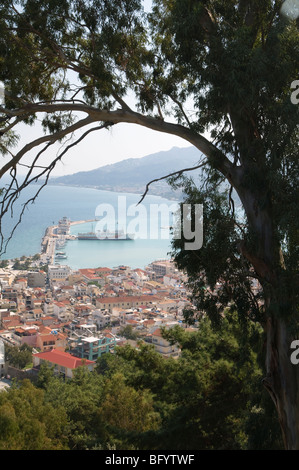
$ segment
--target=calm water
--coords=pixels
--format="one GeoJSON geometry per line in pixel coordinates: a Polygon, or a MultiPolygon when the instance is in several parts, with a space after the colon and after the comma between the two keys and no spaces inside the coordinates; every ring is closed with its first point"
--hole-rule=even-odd
{"type": "MultiPolygon", "coordinates": [[[[68,241],[64,248],[67,255],[67,260],[60,260],[72,268],[93,268],[101,266],[112,267],[120,265],[127,265],[133,267],[143,267],[152,261],[162,258],[167,258],[171,247],[170,237],[167,229],[170,212],[164,212],[165,218],[161,217],[156,209],[164,204],[173,207],[174,202],[155,196],[147,196],[141,205],[135,207],[141,196],[137,195],[111,192],[85,188],[80,188],[57,186],[48,186],[43,189],[35,203],[30,205],[24,214],[22,222],[17,228],[12,239],[7,246],[6,252],[0,259],[10,259],[24,255],[28,256],[40,252],[41,241],[47,227],[56,223],[65,215],[73,221],[95,219],[96,215],[107,222],[107,229],[112,228],[111,222],[122,216],[127,216],[119,227],[126,227],[128,232],[135,232],[137,236],[134,241],[90,241],[76,240],[68,241]],[[107,213],[100,213],[98,209],[104,209],[104,203],[108,208],[107,213]],[[150,230],[155,230],[151,233],[154,239],[149,239],[150,230]]],[[[30,186],[21,197],[16,208],[14,218],[5,218],[5,233],[8,234],[17,219],[18,211],[24,201],[35,193],[37,186],[30,186]]],[[[91,231],[98,227],[95,222],[72,226],[71,233],[91,231]]]]}

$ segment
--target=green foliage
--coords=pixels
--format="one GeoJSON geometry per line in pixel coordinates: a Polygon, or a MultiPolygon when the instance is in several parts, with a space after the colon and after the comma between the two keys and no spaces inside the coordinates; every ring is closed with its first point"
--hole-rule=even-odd
{"type": "Polygon", "coordinates": [[[46,273],[48,272],[48,265],[46,264],[47,265],[43,265],[39,267],[40,270],[46,273]]]}
{"type": "Polygon", "coordinates": [[[142,434],[155,430],[159,427],[160,417],[158,412],[154,410],[154,401],[151,393],[147,390],[138,390],[126,384],[125,378],[122,373],[116,373],[105,381],[104,392],[104,399],[98,414],[99,415],[101,430],[101,437],[104,442],[113,443],[119,449],[134,449],[136,443],[142,434]]]}
{"type": "MultiPolygon", "coordinates": [[[[207,312],[210,318],[215,324],[221,320],[224,309],[228,306],[237,310],[241,321],[246,322],[246,318],[257,321],[261,321],[263,310],[259,302],[261,298],[261,292],[253,289],[254,274],[249,262],[240,255],[238,248],[241,242],[242,232],[247,234],[247,241],[251,237],[242,220],[242,213],[238,207],[239,214],[234,215],[231,211],[229,195],[213,182],[207,184],[205,188],[198,188],[191,179],[181,178],[171,182],[176,187],[183,184],[185,196],[182,204],[189,203],[193,207],[197,204],[203,204],[203,247],[199,250],[184,250],[185,238],[174,239],[172,243],[172,255],[179,269],[184,270],[188,273],[188,285],[193,294],[192,299],[198,310],[203,313],[207,312]],[[235,217],[239,218],[239,222],[236,226],[235,217]],[[242,230],[239,229],[242,223],[242,230]]],[[[190,311],[191,317],[186,320],[192,320],[194,312],[190,311]]],[[[192,223],[196,214],[192,214],[192,223]]]]}
{"type": "Polygon", "coordinates": [[[12,365],[21,369],[25,368],[27,365],[32,363],[32,347],[25,343],[24,344],[19,347],[20,346],[12,346],[8,344],[5,345],[5,359],[12,365]]]}
{"type": "Polygon", "coordinates": [[[179,359],[163,359],[150,345],[142,345],[136,350],[128,346],[117,349],[116,355],[107,355],[99,359],[98,370],[101,374],[112,379],[120,373],[124,375],[127,385],[135,389],[148,391],[153,395],[154,410],[159,413],[161,422],[158,429],[135,436],[133,442],[138,443],[138,448],[183,450],[194,449],[233,449],[264,448],[281,448],[279,424],[273,415],[273,405],[266,393],[260,390],[262,371],[257,365],[257,351],[261,337],[261,331],[253,322],[248,323],[246,338],[236,315],[228,313],[218,326],[217,330],[213,329],[209,318],[200,319],[198,331],[190,332],[178,327],[163,331],[163,335],[171,342],[179,344],[183,352],[179,359]],[[274,440],[263,442],[263,433],[267,425],[274,440]],[[258,415],[256,409],[260,410],[258,415]]]}
{"type": "Polygon", "coordinates": [[[101,377],[90,373],[82,367],[76,373],[73,380],[65,382],[58,377],[49,376],[44,372],[43,386],[45,391],[45,400],[53,406],[59,406],[63,407],[67,415],[68,421],[68,429],[67,431],[68,445],[71,450],[83,450],[92,448],[98,441],[98,431],[97,426],[98,420],[97,416],[101,403],[103,394],[101,377]]]}
{"type": "Polygon", "coordinates": [[[24,256],[23,255],[20,259],[16,259],[12,267],[13,267],[14,270],[26,271],[31,269],[31,265],[32,261],[31,258],[28,258],[24,256]]]}
{"type": "Polygon", "coordinates": [[[11,389],[0,394],[0,448],[25,450],[54,449],[84,450],[101,449],[133,450],[144,449],[154,450],[271,449],[281,449],[279,426],[273,411],[273,405],[268,395],[259,389],[263,371],[258,365],[257,354],[263,334],[254,322],[248,322],[246,341],[236,313],[227,312],[215,330],[207,316],[200,320],[198,329],[191,331],[175,326],[169,330],[163,329],[163,336],[172,343],[178,343],[182,351],[180,358],[164,358],[150,345],[141,342],[137,350],[128,345],[116,349],[115,354],[106,354],[99,358],[96,371],[90,373],[84,366],[76,370],[73,379],[67,380],[54,375],[54,370],[44,362],[41,366],[35,386],[26,380],[20,383],[15,383],[11,389]]]}
{"type": "Polygon", "coordinates": [[[151,394],[146,391],[138,391],[126,384],[123,374],[125,371],[117,372],[110,378],[105,379],[97,373],[91,373],[84,368],[76,370],[74,378],[65,382],[61,379],[53,376],[53,372],[46,364],[40,370],[38,385],[45,391],[45,400],[54,406],[62,406],[66,412],[68,420],[67,436],[69,448],[73,450],[82,450],[92,449],[100,445],[106,448],[115,444],[119,449],[133,448],[132,434],[143,432],[149,429],[154,429],[160,417],[153,411],[153,400],[151,394]],[[131,441],[127,437],[127,433],[131,437],[131,441]]]}
{"type": "Polygon", "coordinates": [[[126,326],[121,329],[120,328],[119,335],[124,337],[127,339],[135,340],[139,337],[138,336],[137,332],[134,331],[132,326],[130,325],[126,325],[126,326]]]}
{"type": "Polygon", "coordinates": [[[59,406],[55,406],[45,403],[43,391],[36,388],[26,379],[20,386],[14,387],[0,394],[0,450],[62,450],[66,448],[65,444],[64,431],[67,423],[65,411],[59,406]]]}
{"type": "Polygon", "coordinates": [[[238,311],[260,319],[257,300],[248,287],[250,278],[256,277],[264,290],[263,296],[271,299],[271,314],[294,316],[298,313],[298,222],[296,206],[298,199],[298,129],[299,107],[291,103],[290,85],[299,73],[297,57],[299,40],[298,23],[284,20],[274,2],[252,2],[245,8],[245,2],[202,1],[196,2],[185,0],[169,1],[157,0],[151,20],[157,38],[156,45],[159,52],[160,74],[165,93],[170,82],[176,98],[182,102],[192,97],[196,119],[191,124],[195,132],[210,130],[213,140],[234,165],[228,173],[219,170],[218,155],[209,159],[210,165],[199,187],[186,178],[174,183],[185,190],[185,203],[204,203],[204,247],[197,252],[185,251],[182,243],[174,242],[174,253],[178,265],[186,269],[192,279],[191,283],[200,306],[216,318],[222,306],[232,301],[236,302],[238,311]],[[225,179],[234,189],[233,195],[238,195],[245,211],[241,226],[237,224],[228,197],[224,192],[227,185],[219,184],[225,179]],[[218,293],[219,303],[206,291],[201,290],[207,287],[213,291],[215,283],[224,281],[225,287],[218,293]],[[273,282],[261,267],[264,263],[273,270],[278,281],[274,289],[273,282]],[[229,291],[225,302],[223,289],[229,291]],[[236,170],[236,180],[232,175],[236,170]]]}
{"type": "MultiPolygon", "coordinates": [[[[293,314],[298,290],[291,282],[298,265],[298,219],[295,214],[298,197],[298,163],[297,152],[299,107],[290,103],[291,85],[298,75],[298,51],[299,35],[296,21],[286,21],[279,13],[279,2],[262,2],[226,1],[154,0],[152,13],[145,15],[140,0],[91,0],[87,2],[19,0],[15,2],[15,9],[6,1],[0,6],[0,77],[8,91],[6,108],[13,111],[8,120],[14,119],[14,111],[19,108],[16,121],[32,125],[36,119],[35,111],[29,112],[34,103],[44,104],[43,129],[59,141],[68,135],[61,131],[70,129],[76,120],[74,106],[80,105],[97,123],[96,111],[108,109],[111,120],[106,116],[103,128],[122,121],[132,122],[179,135],[195,145],[207,155],[209,166],[207,175],[208,187],[215,177],[224,179],[233,186],[243,205],[246,217],[245,234],[239,234],[249,255],[236,246],[236,238],[231,240],[221,258],[221,265],[236,253],[241,253],[246,265],[253,264],[256,276],[260,275],[258,261],[272,266],[283,287],[273,303],[288,303],[288,310],[293,314]],[[135,105],[143,114],[133,113],[124,101],[129,91],[135,98],[135,105]],[[177,125],[164,127],[166,115],[171,115],[177,125]],[[201,134],[207,131],[211,134],[210,142],[205,141],[201,134]],[[120,105],[123,112],[122,116],[113,117],[120,105]],[[272,231],[266,240],[265,232],[272,231]]],[[[222,226],[214,230],[214,256],[224,231],[226,242],[229,230],[233,231],[234,219],[218,209],[213,218],[223,218],[222,226]]],[[[7,125],[4,118],[5,138],[16,124],[7,125]]],[[[270,281],[262,279],[264,290],[270,281]]],[[[53,160],[48,169],[52,170],[57,160],[53,160]]]]}

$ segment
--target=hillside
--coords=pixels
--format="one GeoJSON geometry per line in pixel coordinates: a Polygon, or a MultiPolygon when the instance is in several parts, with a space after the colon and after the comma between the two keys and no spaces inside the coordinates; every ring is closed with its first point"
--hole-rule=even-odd
{"type": "MultiPolygon", "coordinates": [[[[71,186],[90,187],[105,190],[110,190],[120,192],[129,192],[141,194],[144,192],[147,183],[152,180],[184,168],[196,166],[202,154],[195,147],[181,148],[175,147],[170,150],[156,153],[140,158],[130,158],[114,164],[106,165],[91,171],[81,172],[60,177],[51,178],[50,184],[71,186]]],[[[174,197],[179,194],[172,190],[165,180],[153,183],[150,188],[149,194],[158,195],[165,197],[174,197]]],[[[198,170],[187,174],[198,175],[198,170]]]]}

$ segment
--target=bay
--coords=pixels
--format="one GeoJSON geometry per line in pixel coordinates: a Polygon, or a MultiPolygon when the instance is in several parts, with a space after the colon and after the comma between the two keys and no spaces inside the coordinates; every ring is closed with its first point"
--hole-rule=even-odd
{"type": "MultiPolygon", "coordinates": [[[[43,188],[35,202],[29,205],[24,214],[21,223],[15,231],[1,259],[11,259],[23,256],[30,256],[40,252],[42,238],[48,226],[56,224],[64,215],[72,221],[93,220],[106,206],[114,209],[115,214],[118,218],[120,209],[124,217],[124,208],[130,213],[130,217],[126,216],[128,228],[133,228],[137,235],[134,240],[100,241],[71,240],[67,242],[64,248],[68,259],[62,261],[73,269],[104,267],[113,267],[121,265],[126,265],[135,268],[143,268],[152,261],[169,258],[169,253],[171,249],[171,237],[167,228],[172,219],[170,213],[164,212],[164,218],[157,208],[162,207],[174,208],[175,202],[156,196],[148,195],[139,207],[140,194],[120,193],[80,187],[58,186],[49,185],[43,188]],[[154,236],[151,236],[154,228],[154,236]]],[[[26,200],[33,196],[38,189],[38,185],[32,185],[26,189],[19,199],[15,207],[13,217],[5,216],[4,221],[4,233],[7,237],[18,219],[18,213],[26,200]]],[[[71,226],[71,233],[93,231],[98,221],[71,226]]],[[[109,225],[111,217],[106,216],[109,225]]]]}

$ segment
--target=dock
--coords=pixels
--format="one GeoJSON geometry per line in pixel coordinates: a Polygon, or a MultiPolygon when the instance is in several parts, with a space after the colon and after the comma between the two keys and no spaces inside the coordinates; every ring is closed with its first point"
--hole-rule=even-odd
{"type": "Polygon", "coordinates": [[[76,236],[70,234],[70,226],[77,225],[96,221],[96,219],[92,219],[75,221],[70,221],[68,218],[64,217],[58,221],[58,225],[54,225],[47,227],[46,231],[41,243],[41,261],[45,264],[54,264],[55,260],[55,254],[56,250],[61,250],[67,240],[72,240],[76,239],[76,236]]]}
{"type": "Polygon", "coordinates": [[[95,222],[98,220],[96,219],[91,219],[87,220],[83,220],[70,222],[71,227],[73,225],[77,225],[87,223],[95,222]]]}

